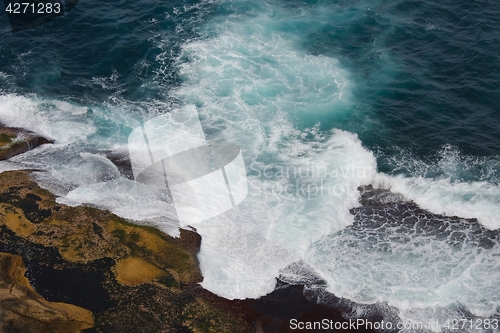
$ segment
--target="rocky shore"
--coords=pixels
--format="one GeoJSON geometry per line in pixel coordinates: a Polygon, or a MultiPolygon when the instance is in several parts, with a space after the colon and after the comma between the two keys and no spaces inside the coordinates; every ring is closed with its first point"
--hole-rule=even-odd
{"type": "Polygon", "coordinates": [[[5,160],[35,148],[43,144],[53,143],[53,141],[42,136],[40,136],[30,131],[25,130],[21,128],[5,127],[0,123],[0,160],[5,160]]]}
{"type": "Polygon", "coordinates": [[[70,207],[57,204],[53,195],[36,184],[26,171],[8,171],[0,174],[0,243],[3,295],[0,305],[4,312],[3,323],[23,332],[79,332],[83,329],[90,332],[290,332],[289,319],[310,320],[328,319],[343,322],[342,310],[318,304],[303,293],[304,285],[288,285],[278,280],[276,291],[258,300],[225,300],[203,289],[197,283],[203,280],[195,258],[202,238],[193,231],[181,230],[180,238],[173,238],[153,228],[132,224],[108,212],[88,207],[70,207]],[[11,303],[12,289],[21,290],[28,296],[17,296],[34,305],[23,312],[19,308],[5,305],[11,303]]]}
{"type": "MultiPolygon", "coordinates": [[[[202,238],[193,231],[181,230],[179,238],[173,238],[151,227],[136,225],[108,212],[88,207],[70,207],[56,203],[54,195],[38,186],[31,178],[29,171],[7,171],[0,174],[0,332],[145,332],[291,332],[289,320],[310,321],[331,320],[335,322],[347,322],[348,305],[332,295],[334,301],[328,304],[318,302],[318,294],[307,283],[292,285],[278,279],[275,292],[256,300],[227,300],[210,293],[198,284],[203,278],[198,267],[197,256],[202,238]]],[[[13,156],[50,141],[23,130],[4,127],[0,130],[4,156],[13,156]]]]}
{"type": "MultiPolygon", "coordinates": [[[[95,332],[251,332],[251,325],[235,315],[225,313],[201,297],[197,296],[184,287],[201,281],[202,277],[198,268],[195,255],[199,247],[200,237],[193,232],[182,230],[180,239],[173,238],[149,227],[134,225],[110,213],[88,207],[70,207],[57,204],[54,195],[36,185],[25,171],[8,171],[0,174],[0,251],[18,256],[18,269],[22,269],[22,263],[26,266],[26,275],[31,286],[47,301],[70,304],[92,312],[95,332]]],[[[37,320],[37,314],[25,313],[23,318],[30,321],[37,320]]],[[[82,327],[75,326],[57,332],[79,332],[82,327]]],[[[46,332],[43,328],[47,323],[39,320],[40,324],[35,332],[46,332]]]]}
{"type": "Polygon", "coordinates": [[[0,331],[5,332],[77,332],[94,326],[94,320],[91,311],[73,305],[55,302],[49,302],[42,298],[33,288],[25,276],[26,271],[21,256],[4,253],[0,253],[0,306],[2,310],[2,318],[0,326],[0,331]]]}

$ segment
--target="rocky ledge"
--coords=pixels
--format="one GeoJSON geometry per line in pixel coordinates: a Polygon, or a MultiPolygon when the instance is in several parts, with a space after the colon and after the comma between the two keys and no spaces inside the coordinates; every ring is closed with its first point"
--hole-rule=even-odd
{"type": "Polygon", "coordinates": [[[108,212],[88,207],[70,207],[56,203],[54,195],[38,186],[26,171],[9,171],[0,173],[0,262],[2,269],[0,284],[0,313],[4,313],[3,322],[13,329],[8,332],[132,332],[136,333],[169,332],[189,333],[206,332],[222,333],[227,332],[292,332],[289,320],[312,321],[322,320],[345,321],[345,314],[350,309],[338,305],[338,298],[330,305],[318,304],[317,294],[308,293],[304,285],[289,285],[277,279],[277,288],[273,293],[256,300],[227,300],[210,293],[198,284],[202,279],[196,257],[202,238],[193,231],[181,230],[179,238],[173,238],[151,227],[132,224],[108,212]]]}
{"type": "MultiPolygon", "coordinates": [[[[243,319],[223,311],[206,299],[186,290],[185,286],[195,284],[202,280],[195,255],[198,250],[200,238],[195,232],[182,230],[180,238],[173,238],[150,227],[134,225],[108,212],[88,207],[70,207],[57,204],[54,196],[31,180],[27,172],[18,171],[0,173],[0,251],[18,256],[14,265],[16,270],[23,270],[22,261],[26,267],[25,275],[40,297],[33,291],[33,299],[47,307],[48,302],[66,303],[66,307],[73,305],[74,313],[88,311],[91,315],[82,315],[72,321],[77,321],[60,332],[77,332],[86,327],[95,332],[250,332],[252,326],[243,319]]],[[[34,327],[32,332],[58,331],[56,325],[47,330],[50,320],[39,320],[39,312],[34,304],[33,309],[27,309],[22,315],[15,318],[17,327],[34,327]]],[[[11,277],[9,284],[27,288],[27,280],[18,283],[11,277]]],[[[4,311],[11,311],[5,304],[6,298],[1,297],[0,306],[4,311]]],[[[73,318],[70,311],[65,318],[73,318]]]]}
{"type": "Polygon", "coordinates": [[[53,143],[53,141],[38,135],[30,131],[19,128],[7,127],[3,127],[0,123],[0,160],[5,160],[35,148],[43,144],[53,143]]]}
{"type": "Polygon", "coordinates": [[[62,332],[60,333],[80,331],[94,326],[94,320],[91,312],[87,310],[73,305],[54,302],[49,302],[44,299],[33,289],[25,275],[26,270],[20,256],[3,253],[0,253],[0,308],[2,309],[0,317],[0,332],[62,332]]]}

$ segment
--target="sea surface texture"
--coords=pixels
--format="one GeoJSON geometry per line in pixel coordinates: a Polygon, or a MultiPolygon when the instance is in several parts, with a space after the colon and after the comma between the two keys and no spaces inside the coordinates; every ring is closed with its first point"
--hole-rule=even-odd
{"type": "Polygon", "coordinates": [[[58,201],[70,205],[89,204],[176,235],[178,226],[174,206],[162,193],[133,181],[126,167],[128,135],[145,121],[185,106],[196,106],[208,141],[236,142],[241,148],[247,171],[250,195],[235,209],[194,226],[203,238],[199,259],[206,289],[227,298],[256,298],[274,290],[276,277],[287,267],[287,276],[303,275],[304,267],[327,282],[329,292],[362,305],[380,302],[396,309],[402,319],[415,322],[439,321],[441,327],[448,318],[500,318],[500,132],[500,2],[496,0],[393,0],[302,1],[298,0],[114,1],[82,0],[70,13],[35,28],[12,33],[6,15],[0,14],[0,122],[8,126],[26,128],[56,141],[0,164],[0,170],[37,168],[36,181],[59,196],[58,201]],[[361,208],[359,187],[366,185],[391,190],[386,210],[361,208]]]}

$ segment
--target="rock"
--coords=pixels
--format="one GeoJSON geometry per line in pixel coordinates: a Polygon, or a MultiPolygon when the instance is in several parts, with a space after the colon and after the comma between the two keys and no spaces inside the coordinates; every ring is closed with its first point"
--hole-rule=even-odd
{"type": "Polygon", "coordinates": [[[33,149],[43,144],[52,143],[55,141],[43,137],[36,134],[30,131],[25,130],[20,128],[4,127],[0,127],[0,160],[5,160],[33,149]]]}
{"type": "Polygon", "coordinates": [[[21,256],[27,267],[26,275],[35,289],[48,301],[72,304],[92,311],[96,322],[92,332],[145,332],[252,332],[252,327],[244,318],[233,313],[226,313],[210,300],[192,293],[185,287],[203,281],[196,258],[201,238],[194,231],[182,230],[179,238],[173,238],[151,227],[132,224],[108,212],[89,207],[72,207],[56,204],[54,195],[38,186],[25,171],[9,171],[0,173],[0,252],[8,252],[21,256]]]}
{"type": "Polygon", "coordinates": [[[26,270],[20,256],[3,253],[0,253],[0,327],[0,332],[58,332],[65,333],[76,332],[93,327],[94,323],[93,317],[91,312],[85,309],[69,304],[48,302],[44,299],[33,289],[28,280],[24,275],[26,270]]]}
{"type": "Polygon", "coordinates": [[[131,162],[129,157],[128,152],[115,152],[108,150],[100,151],[105,153],[106,158],[108,158],[117,168],[123,177],[127,178],[134,181],[134,177],[131,162]]]}
{"type": "MultiPolygon", "coordinates": [[[[108,212],[85,206],[71,207],[56,203],[54,195],[38,186],[25,171],[10,171],[0,173],[0,251],[16,255],[26,266],[26,278],[46,304],[62,303],[91,311],[96,325],[87,332],[120,332],[124,333],[179,332],[199,333],[292,332],[289,323],[292,318],[307,321],[326,319],[345,322],[344,313],[349,309],[335,304],[331,306],[317,303],[325,296],[308,295],[304,285],[288,285],[282,281],[278,283],[274,292],[257,300],[228,300],[217,296],[202,288],[198,283],[203,280],[196,256],[200,248],[201,238],[194,230],[180,230],[180,238],[173,238],[152,227],[136,225],[108,212]]],[[[59,332],[57,324],[49,322],[44,329],[31,332],[59,332]]],[[[27,319],[13,316],[11,320],[12,325],[23,325],[27,319]]],[[[302,281],[323,286],[323,282],[315,276],[302,281]]],[[[90,323],[82,318],[89,318],[82,315],[77,322],[90,323]]],[[[300,269],[292,269],[292,273],[301,273],[300,269]]],[[[28,328],[17,331],[29,332],[28,328]]]]}
{"type": "Polygon", "coordinates": [[[386,189],[375,188],[371,185],[366,185],[358,188],[360,192],[361,196],[361,204],[364,206],[385,206],[390,204],[394,204],[401,203],[407,201],[402,194],[392,192],[386,189]]]}
{"type": "MultiPolygon", "coordinates": [[[[335,323],[345,323],[343,327],[349,327],[349,321],[344,314],[353,312],[349,304],[322,289],[309,289],[304,285],[291,285],[277,279],[276,290],[258,299],[230,300],[225,299],[211,293],[198,285],[192,285],[190,292],[206,300],[227,312],[245,318],[247,322],[252,323],[253,327],[252,332],[261,333],[282,333],[305,332],[337,332],[376,333],[375,330],[362,328],[358,329],[308,330],[293,329],[290,325],[290,320],[295,319],[301,322],[320,322],[324,320],[335,323]],[[328,304],[324,301],[328,297],[328,304]]],[[[374,316],[371,320],[376,321],[382,319],[374,316]]]]}

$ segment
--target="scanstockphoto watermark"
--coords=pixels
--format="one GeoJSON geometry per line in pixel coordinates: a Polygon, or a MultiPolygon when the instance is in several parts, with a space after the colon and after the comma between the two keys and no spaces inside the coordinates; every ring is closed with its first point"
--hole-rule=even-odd
{"type": "Polygon", "coordinates": [[[379,330],[394,330],[411,332],[420,331],[437,331],[444,328],[448,332],[453,332],[474,331],[481,332],[485,331],[490,332],[496,332],[500,326],[499,320],[494,318],[448,318],[444,320],[435,319],[431,319],[423,321],[399,321],[395,322],[389,321],[371,321],[367,319],[359,318],[361,319],[351,319],[343,321],[336,321],[328,319],[324,319],[319,321],[300,321],[296,319],[291,319],[289,323],[290,330],[304,330],[379,330]]]}
{"type": "Polygon", "coordinates": [[[233,209],[247,197],[248,190],[245,165],[242,153],[238,145],[233,143],[219,142],[208,144],[195,106],[186,106],[149,120],[134,129],[130,135],[128,142],[129,154],[135,181],[157,189],[170,198],[174,205],[179,222],[181,226],[190,225],[201,222],[219,215],[233,209]]]}
{"type": "Polygon", "coordinates": [[[259,163],[255,162],[250,165],[248,182],[250,191],[253,195],[263,195],[269,197],[300,197],[310,200],[316,197],[323,196],[336,196],[341,197],[355,193],[357,194],[357,186],[354,186],[354,179],[368,180],[372,178],[376,171],[370,167],[348,165],[344,166],[329,166],[312,164],[308,162],[302,165],[290,165],[286,166],[278,165],[269,165],[263,166],[259,163]]]}
{"type": "MultiPolygon", "coordinates": [[[[364,183],[373,177],[374,172],[373,168],[350,164],[336,167],[335,162],[328,165],[307,162],[296,165],[281,166],[253,163],[246,167],[241,149],[237,144],[226,142],[208,142],[206,138],[195,106],[185,106],[148,120],[133,130],[128,137],[129,156],[135,181],[153,188],[162,193],[173,203],[177,217],[181,226],[190,225],[210,219],[236,208],[250,194],[260,196],[264,195],[266,199],[275,200],[270,197],[302,197],[310,200],[319,196],[334,196],[339,197],[352,196],[357,190],[357,184],[364,183]]],[[[338,160],[346,160],[341,155],[338,160]]]]}
{"type": "Polygon", "coordinates": [[[318,182],[306,182],[302,179],[294,179],[287,182],[272,182],[264,185],[259,181],[255,179],[249,178],[248,181],[249,190],[252,195],[262,195],[275,198],[300,197],[309,200],[322,196],[332,196],[343,197],[353,193],[357,193],[357,189],[347,184],[339,183],[332,184],[321,178],[318,182]]]}
{"type": "Polygon", "coordinates": [[[324,319],[319,321],[300,321],[296,319],[291,319],[289,323],[290,329],[299,331],[302,330],[383,330],[394,330],[392,329],[415,331],[426,329],[436,330],[439,326],[438,321],[418,322],[398,322],[394,323],[390,321],[375,321],[375,322],[365,319],[359,318],[361,319],[351,319],[344,321],[336,321],[328,319],[324,319]]]}
{"type": "Polygon", "coordinates": [[[289,165],[285,166],[281,165],[263,165],[257,162],[250,163],[250,173],[255,174],[260,178],[272,179],[287,178],[317,179],[360,178],[366,177],[374,175],[376,171],[371,167],[357,166],[350,164],[343,166],[332,166],[312,164],[308,161],[306,163],[298,166],[296,165],[289,165]]]}

